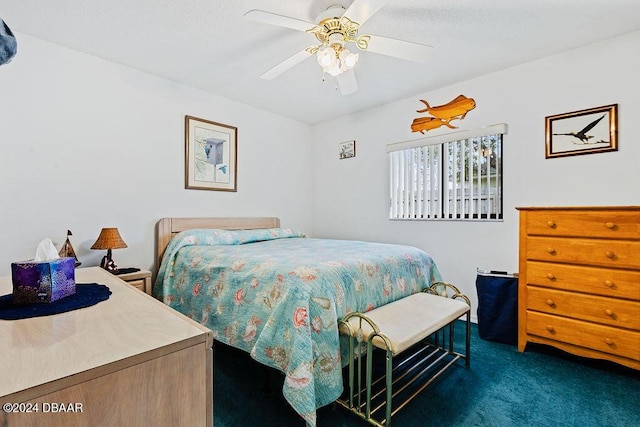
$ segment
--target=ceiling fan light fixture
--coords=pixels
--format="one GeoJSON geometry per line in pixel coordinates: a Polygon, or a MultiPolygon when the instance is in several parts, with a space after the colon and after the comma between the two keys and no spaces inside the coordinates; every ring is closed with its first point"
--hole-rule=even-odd
{"type": "Polygon", "coordinates": [[[332,43],[332,44],[319,47],[316,53],[317,60],[324,72],[333,76],[337,76],[348,70],[352,69],[359,59],[359,55],[351,53],[348,49],[345,49],[341,43],[332,43]]]}
{"type": "Polygon", "coordinates": [[[324,71],[334,77],[335,77],[342,73],[343,72],[339,66],[337,65],[334,66],[325,70],[324,71]]]}
{"type": "Polygon", "coordinates": [[[350,52],[348,49],[345,49],[341,52],[340,53],[339,58],[341,62],[345,67],[347,69],[352,69],[358,61],[359,57],[359,54],[355,54],[350,52]]]}
{"type": "Polygon", "coordinates": [[[331,46],[323,46],[318,49],[317,54],[317,60],[320,66],[324,69],[333,67],[337,63],[338,59],[334,50],[331,46]]]}

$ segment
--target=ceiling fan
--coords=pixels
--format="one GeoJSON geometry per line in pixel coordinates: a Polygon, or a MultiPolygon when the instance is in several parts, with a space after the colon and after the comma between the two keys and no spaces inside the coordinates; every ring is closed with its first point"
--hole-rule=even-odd
{"type": "Polygon", "coordinates": [[[346,9],[339,5],[331,6],[317,18],[317,24],[261,10],[252,10],[244,14],[245,18],[254,21],[288,28],[313,34],[319,43],[308,47],[288,58],[261,75],[262,79],[271,80],[314,54],[323,70],[323,75],[328,74],[336,77],[341,94],[346,95],[356,92],[358,87],[353,68],[358,60],[358,54],[352,52],[347,48],[349,43],[354,44],[357,49],[421,63],[426,61],[430,47],[428,45],[368,34],[358,35],[360,27],[386,4],[387,0],[356,0],[346,9]]]}

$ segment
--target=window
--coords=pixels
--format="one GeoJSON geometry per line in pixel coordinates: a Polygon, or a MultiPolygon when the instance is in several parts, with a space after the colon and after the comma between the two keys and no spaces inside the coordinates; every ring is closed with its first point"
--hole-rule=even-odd
{"type": "Polygon", "coordinates": [[[506,132],[506,125],[495,125],[475,131],[467,131],[401,143],[388,146],[390,166],[390,219],[403,219],[432,220],[439,219],[468,220],[499,220],[503,219],[502,192],[502,144],[503,136],[506,132]]]}

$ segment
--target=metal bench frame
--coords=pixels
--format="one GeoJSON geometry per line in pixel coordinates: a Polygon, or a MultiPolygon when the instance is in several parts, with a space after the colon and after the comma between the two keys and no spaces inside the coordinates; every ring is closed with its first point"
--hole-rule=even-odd
{"type": "Polygon", "coordinates": [[[390,340],[367,315],[359,312],[350,313],[339,322],[342,331],[348,331],[349,341],[348,383],[346,392],[337,402],[373,425],[390,427],[392,417],[457,361],[464,358],[466,368],[470,366],[470,301],[468,297],[462,294],[453,284],[438,282],[423,291],[429,293],[453,299],[460,298],[466,302],[469,308],[466,312],[466,331],[465,354],[454,351],[454,325],[456,318],[440,329],[429,332],[429,339],[416,343],[406,350],[396,355],[392,354],[390,340]],[[384,340],[386,355],[385,372],[377,378],[373,379],[374,336],[384,340]],[[362,339],[362,322],[367,322],[373,330],[367,340],[362,339]],[[356,331],[347,320],[354,317],[359,319],[359,327],[356,331]],[[363,385],[362,358],[366,358],[365,380],[363,385]],[[407,396],[408,390],[415,382],[418,388],[407,396]],[[393,410],[393,400],[395,398],[403,398],[393,410]],[[381,408],[385,408],[384,417],[382,416],[381,408]],[[448,335],[448,345],[445,345],[446,335],[448,335]]]}

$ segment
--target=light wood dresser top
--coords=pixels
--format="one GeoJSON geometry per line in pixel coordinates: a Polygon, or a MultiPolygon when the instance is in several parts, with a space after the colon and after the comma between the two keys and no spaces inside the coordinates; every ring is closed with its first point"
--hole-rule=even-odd
{"type": "MultiPolygon", "coordinates": [[[[0,397],[25,391],[34,387],[73,376],[91,370],[99,370],[104,374],[121,368],[123,364],[129,365],[145,361],[163,354],[205,342],[209,349],[212,344],[212,336],[209,330],[166,306],[148,295],[138,291],[121,280],[97,267],[76,269],[76,284],[97,283],[107,285],[112,293],[109,299],[93,306],[55,315],[18,320],[0,320],[0,397]]],[[[2,277],[0,281],[0,295],[12,293],[11,277],[2,277]]]]}

